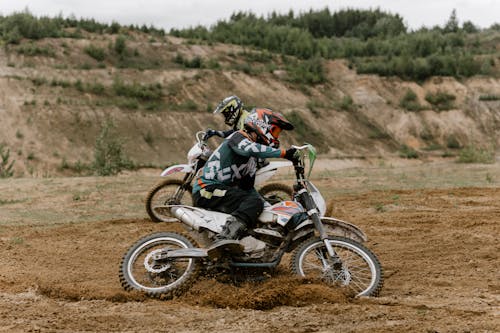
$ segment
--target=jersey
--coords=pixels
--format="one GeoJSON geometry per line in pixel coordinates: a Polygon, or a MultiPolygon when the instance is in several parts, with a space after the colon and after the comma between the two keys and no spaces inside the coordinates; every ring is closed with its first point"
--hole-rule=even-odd
{"type": "Polygon", "coordinates": [[[241,114],[235,127],[234,126],[234,130],[244,130],[244,127],[245,121],[247,117],[250,113],[249,111],[243,110],[242,109],[241,114]]]}
{"type": "Polygon", "coordinates": [[[212,153],[202,170],[201,175],[197,177],[193,189],[194,194],[209,185],[220,185],[232,186],[236,185],[245,178],[246,183],[250,182],[252,187],[255,179],[255,175],[257,168],[257,158],[261,158],[284,157],[286,151],[282,149],[277,149],[251,141],[243,131],[237,131],[224,140],[222,144],[212,153]]]}

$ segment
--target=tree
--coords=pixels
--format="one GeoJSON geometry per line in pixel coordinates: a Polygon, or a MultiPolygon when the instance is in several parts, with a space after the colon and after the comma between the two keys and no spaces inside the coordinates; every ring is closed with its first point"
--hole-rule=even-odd
{"type": "Polygon", "coordinates": [[[475,33],[479,32],[479,28],[470,21],[465,21],[462,26],[462,29],[467,33],[475,33]]]}
{"type": "Polygon", "coordinates": [[[444,27],[444,31],[445,33],[458,32],[459,28],[459,25],[456,13],[456,9],[453,9],[451,14],[449,18],[444,27]]]}

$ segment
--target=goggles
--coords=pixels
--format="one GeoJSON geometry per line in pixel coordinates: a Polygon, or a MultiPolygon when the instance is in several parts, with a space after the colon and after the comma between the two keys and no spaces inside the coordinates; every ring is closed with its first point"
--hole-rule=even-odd
{"type": "Polygon", "coordinates": [[[271,125],[269,132],[270,132],[272,136],[277,140],[282,130],[281,128],[275,125],[271,125]]]}

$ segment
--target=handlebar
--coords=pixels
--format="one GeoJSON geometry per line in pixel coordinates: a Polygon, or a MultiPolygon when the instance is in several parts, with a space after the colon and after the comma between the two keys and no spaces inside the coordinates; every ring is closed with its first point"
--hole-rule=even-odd
{"type": "Polygon", "coordinates": [[[291,148],[296,148],[294,149],[300,150],[309,149],[307,148],[312,147],[312,146],[308,144],[304,144],[306,145],[298,146],[292,145],[291,148]]]}
{"type": "Polygon", "coordinates": [[[197,140],[198,143],[205,143],[205,140],[203,140],[205,136],[206,132],[204,131],[199,131],[197,132],[196,132],[195,136],[197,140]]]}
{"type": "Polygon", "coordinates": [[[297,152],[299,156],[297,163],[294,162],[294,166],[296,170],[297,176],[299,176],[299,173],[303,178],[304,174],[306,151],[308,152],[309,164],[309,171],[307,177],[308,179],[310,175],[316,158],[316,149],[310,144],[306,144],[299,146],[292,145],[291,147],[297,149],[297,152]]]}

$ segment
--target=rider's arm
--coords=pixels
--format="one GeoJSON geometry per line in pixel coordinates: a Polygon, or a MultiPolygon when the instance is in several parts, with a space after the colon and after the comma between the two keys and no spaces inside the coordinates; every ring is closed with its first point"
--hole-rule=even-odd
{"type": "Polygon", "coordinates": [[[227,138],[228,137],[236,131],[233,129],[228,129],[230,130],[222,131],[218,131],[219,133],[217,135],[223,138],[227,138]]]}
{"type": "Polygon", "coordinates": [[[282,149],[277,149],[251,141],[240,133],[235,133],[229,140],[228,144],[231,149],[237,154],[243,156],[251,156],[259,158],[285,157],[286,150],[282,149]]]}
{"type": "Polygon", "coordinates": [[[203,140],[207,140],[213,136],[218,136],[222,138],[226,138],[236,131],[233,129],[228,130],[224,131],[220,131],[211,129],[207,129],[204,137],[203,140]]]}

